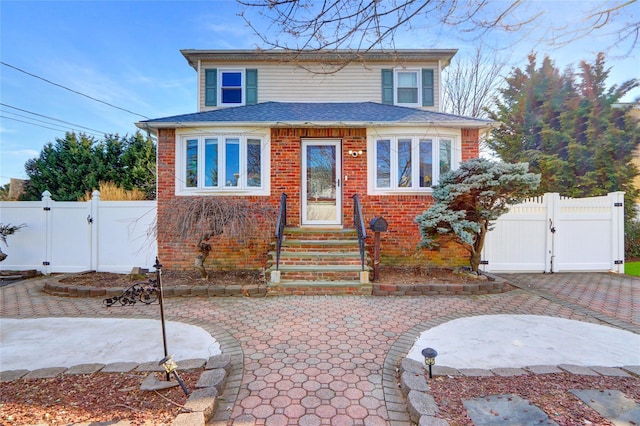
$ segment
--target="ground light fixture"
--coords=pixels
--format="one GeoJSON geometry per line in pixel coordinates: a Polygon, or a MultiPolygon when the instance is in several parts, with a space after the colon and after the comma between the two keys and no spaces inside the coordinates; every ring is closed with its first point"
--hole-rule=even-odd
{"type": "Polygon", "coordinates": [[[435,363],[435,358],[436,358],[438,354],[436,350],[432,348],[426,348],[421,351],[421,352],[425,360],[425,366],[426,364],[429,368],[429,377],[431,380],[432,376],[432,367],[435,363]]]}
{"type": "Polygon", "coordinates": [[[173,373],[178,382],[186,396],[189,395],[189,391],[181,378],[178,374],[176,370],[177,370],[177,363],[173,360],[172,355],[169,355],[164,358],[158,362],[158,365],[162,365],[167,375],[173,373]]]}

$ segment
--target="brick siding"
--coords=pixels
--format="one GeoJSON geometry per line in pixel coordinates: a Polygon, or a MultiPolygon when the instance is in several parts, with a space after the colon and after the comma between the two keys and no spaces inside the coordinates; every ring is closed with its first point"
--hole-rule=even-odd
{"type": "MultiPolygon", "coordinates": [[[[434,203],[430,195],[367,195],[367,181],[366,128],[273,128],[271,132],[271,197],[247,197],[252,201],[270,204],[277,208],[282,191],[287,194],[288,226],[299,226],[301,217],[300,177],[301,173],[301,138],[342,139],[342,174],[349,179],[343,182],[343,225],[348,228],[353,228],[353,195],[357,193],[360,197],[366,226],[373,217],[383,216],[389,224],[389,231],[381,234],[381,252],[383,264],[414,264],[419,263],[437,266],[455,266],[468,264],[466,251],[457,245],[450,245],[438,251],[416,250],[420,237],[414,218],[434,203]],[[363,155],[355,157],[348,154],[349,150],[363,151],[363,155]]],[[[198,253],[194,241],[176,241],[170,229],[163,220],[163,213],[167,207],[167,202],[175,197],[175,129],[158,129],[158,254],[165,268],[186,269],[192,268],[195,257],[198,253]]],[[[207,266],[223,269],[255,269],[265,267],[271,241],[234,241],[227,238],[215,237],[214,250],[207,260],[207,266]]],[[[477,157],[479,153],[478,130],[462,129],[462,161],[477,157]]],[[[368,247],[373,243],[372,234],[369,230],[368,247]]]]}

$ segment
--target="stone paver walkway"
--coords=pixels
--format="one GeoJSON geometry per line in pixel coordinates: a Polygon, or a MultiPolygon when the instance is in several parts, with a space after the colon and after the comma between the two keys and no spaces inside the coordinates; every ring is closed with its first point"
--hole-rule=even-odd
{"type": "Polygon", "coordinates": [[[640,278],[606,273],[557,273],[555,274],[513,274],[505,275],[510,283],[531,292],[563,305],[588,314],[608,324],[640,334],[640,278]]]}
{"type": "MultiPolygon", "coordinates": [[[[600,324],[611,318],[619,320],[621,328],[636,332],[638,325],[637,308],[640,297],[640,280],[633,280],[626,291],[626,280],[605,285],[610,276],[606,274],[586,274],[598,276],[597,282],[585,287],[581,295],[570,298],[559,291],[568,285],[579,286],[584,279],[579,273],[566,284],[559,280],[570,274],[519,274],[516,278],[522,288],[504,294],[468,297],[464,296],[408,297],[317,296],[265,298],[169,298],[164,301],[166,319],[197,325],[208,331],[220,342],[223,352],[231,355],[233,367],[217,413],[210,424],[224,425],[371,425],[408,424],[407,406],[397,386],[396,369],[419,327],[432,326],[460,317],[493,314],[523,314],[555,316],[600,324]],[[589,295],[591,287],[604,288],[600,297],[589,295]],[[546,277],[549,282],[539,283],[537,277],[546,277]],[[528,290],[523,282],[536,283],[528,290]]],[[[41,281],[29,281],[0,288],[0,315],[21,318],[55,316],[144,318],[158,318],[157,306],[104,307],[101,299],[78,299],[47,296],[40,292],[41,281]]]]}

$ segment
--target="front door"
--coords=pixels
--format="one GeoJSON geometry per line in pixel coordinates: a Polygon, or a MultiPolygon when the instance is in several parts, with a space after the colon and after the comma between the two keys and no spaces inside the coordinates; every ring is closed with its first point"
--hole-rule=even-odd
{"type": "Polygon", "coordinates": [[[302,140],[302,225],[340,225],[342,221],[341,156],[341,140],[302,140]]]}

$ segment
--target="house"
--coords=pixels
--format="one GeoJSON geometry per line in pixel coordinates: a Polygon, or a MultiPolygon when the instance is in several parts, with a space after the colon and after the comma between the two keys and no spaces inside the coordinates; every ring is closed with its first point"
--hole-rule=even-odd
{"type": "MultiPolygon", "coordinates": [[[[175,197],[241,197],[279,207],[282,194],[286,194],[286,232],[284,248],[297,244],[295,262],[291,252],[276,261],[271,250],[275,240],[242,245],[229,239],[216,241],[216,268],[272,268],[276,262],[283,275],[271,274],[272,284],[287,283],[293,290],[300,281],[321,281],[326,288],[341,286],[355,292],[366,292],[368,266],[361,268],[354,222],[367,225],[374,217],[383,217],[389,226],[381,235],[382,264],[416,263],[422,255],[415,249],[420,237],[414,218],[432,204],[431,189],[442,173],[479,154],[479,132],[489,126],[491,121],[442,113],[441,71],[448,65],[457,50],[432,49],[385,51],[315,51],[185,50],[181,52],[197,74],[197,112],[139,122],[137,126],[158,136],[158,218],[161,225],[163,206],[175,197]],[[358,197],[363,220],[354,217],[354,202],[358,197]],[[342,252],[357,253],[354,262],[342,260],[342,252]],[[347,240],[355,240],[355,248],[344,249],[347,240]],[[320,264],[332,268],[331,273],[318,270],[320,264]],[[327,248],[328,241],[334,241],[332,250],[327,248]]],[[[165,267],[192,268],[193,243],[172,241],[167,230],[159,226],[158,251],[165,267]]],[[[465,253],[453,245],[438,252],[428,252],[428,261],[433,264],[466,264],[465,253]]],[[[372,251],[371,237],[366,243],[367,252],[372,251]]]]}

